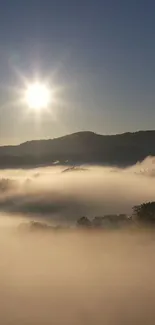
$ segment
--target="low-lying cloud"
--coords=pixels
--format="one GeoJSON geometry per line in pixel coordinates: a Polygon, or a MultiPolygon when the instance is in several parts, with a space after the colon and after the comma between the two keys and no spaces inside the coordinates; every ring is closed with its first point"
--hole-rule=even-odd
{"type": "Polygon", "coordinates": [[[66,169],[58,166],[41,168],[29,170],[8,170],[1,171],[0,188],[0,209],[1,213],[6,213],[15,215],[32,216],[36,216],[50,219],[58,222],[62,221],[69,222],[73,222],[82,215],[86,215],[92,217],[96,215],[103,215],[109,213],[126,213],[131,214],[132,206],[141,202],[155,200],[154,158],[149,157],[143,162],[127,169],[122,169],[107,167],[88,166],[84,168],[76,168],[66,169]]]}
{"type": "Polygon", "coordinates": [[[147,233],[147,235],[136,233],[132,234],[118,234],[120,233],[102,234],[73,232],[68,234],[63,234],[55,235],[51,233],[11,234],[6,232],[0,232],[0,298],[1,302],[0,307],[0,323],[4,325],[12,324],[13,325],[49,325],[53,324],[62,325],[82,325],[114,325],[135,325],[139,324],[144,325],[154,325],[155,321],[155,311],[154,307],[155,293],[154,268],[155,267],[154,240],[154,235],[147,233]]]}
{"type": "MultiPolygon", "coordinates": [[[[155,294],[155,283],[154,278],[155,256],[154,252],[155,248],[154,230],[145,232],[137,229],[112,232],[101,232],[95,231],[85,232],[78,229],[59,232],[45,232],[41,230],[36,232],[27,232],[17,231],[9,227],[0,227],[0,323],[4,325],[49,325],[53,324],[62,325],[125,325],[155,325],[155,310],[154,306],[155,294]]],[[[72,222],[83,213],[94,217],[97,213],[130,212],[133,205],[148,200],[155,200],[155,179],[150,170],[142,173],[145,162],[125,170],[99,167],[87,167],[86,171],[74,170],[63,173],[64,167],[42,168],[35,170],[15,170],[1,171],[0,192],[0,207],[1,213],[0,226],[17,224],[23,220],[36,217],[61,222],[72,222]]],[[[151,165],[151,157],[147,160],[151,165]]]]}

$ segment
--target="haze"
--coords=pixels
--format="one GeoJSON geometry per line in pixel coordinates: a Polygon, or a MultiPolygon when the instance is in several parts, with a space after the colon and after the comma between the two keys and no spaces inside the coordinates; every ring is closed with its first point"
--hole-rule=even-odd
{"type": "Polygon", "coordinates": [[[154,302],[155,296],[155,286],[154,275],[155,259],[154,250],[155,246],[154,233],[111,233],[94,233],[90,235],[86,232],[79,232],[55,234],[42,232],[26,234],[16,233],[2,230],[0,238],[0,252],[1,256],[0,263],[0,297],[1,301],[0,308],[0,320],[3,325],[11,324],[16,325],[25,324],[67,324],[65,325],[78,324],[92,325],[95,323],[99,325],[103,324],[108,325],[116,324],[120,325],[129,324],[153,325],[155,318],[154,302]]]}
{"type": "Polygon", "coordinates": [[[146,201],[155,199],[154,189],[155,185],[154,170],[154,158],[150,157],[140,164],[124,169],[108,167],[97,167],[84,166],[78,169],[70,169],[63,167],[47,167],[24,170],[5,170],[1,171],[0,191],[0,209],[1,213],[37,217],[50,220],[55,223],[64,222],[68,224],[74,224],[78,217],[85,215],[92,218],[96,215],[103,215],[107,213],[124,213],[131,214],[133,205],[142,203],[146,201]]]}
{"type": "Polygon", "coordinates": [[[154,305],[155,293],[154,269],[155,265],[154,248],[155,250],[154,231],[127,230],[114,232],[98,231],[88,232],[75,229],[55,233],[51,231],[23,232],[18,226],[31,220],[39,220],[54,225],[61,225],[74,226],[77,219],[84,214],[91,218],[98,214],[111,213],[126,213],[131,214],[133,205],[155,198],[154,157],[148,157],[144,162],[126,169],[92,166],[82,166],[78,169],[67,169],[59,166],[22,170],[1,170],[0,193],[0,208],[1,212],[0,225],[0,296],[1,300],[0,311],[0,322],[5,325],[10,323],[14,325],[39,324],[75,324],[80,325],[103,324],[107,325],[142,324],[154,325],[155,316],[154,305]]]}
{"type": "Polygon", "coordinates": [[[155,325],[155,282],[154,278],[155,256],[155,134],[154,128],[155,114],[155,72],[155,2],[150,0],[135,1],[97,0],[20,0],[6,1],[1,0],[0,5],[0,196],[0,325],[155,325]]]}

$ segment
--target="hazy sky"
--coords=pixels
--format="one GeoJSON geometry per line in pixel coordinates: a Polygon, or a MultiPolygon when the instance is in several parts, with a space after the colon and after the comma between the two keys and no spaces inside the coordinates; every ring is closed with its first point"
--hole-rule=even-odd
{"type": "Polygon", "coordinates": [[[154,0],[129,0],[42,0],[1,0],[0,7],[0,143],[17,143],[33,138],[56,137],[63,134],[81,130],[92,130],[99,133],[116,133],[141,129],[154,129],[155,111],[155,97],[154,93],[155,85],[155,6],[154,0]],[[56,96],[59,103],[51,105],[50,113],[43,111],[40,117],[33,113],[28,112],[27,106],[14,104],[19,96],[17,89],[25,87],[19,74],[23,75],[31,82],[36,74],[43,80],[49,77],[53,86],[62,88],[56,96]]]}

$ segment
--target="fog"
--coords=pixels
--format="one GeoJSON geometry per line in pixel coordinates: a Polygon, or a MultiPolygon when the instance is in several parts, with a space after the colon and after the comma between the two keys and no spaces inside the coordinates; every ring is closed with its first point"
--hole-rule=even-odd
{"type": "Polygon", "coordinates": [[[99,324],[110,325],[114,324],[119,325],[129,324],[154,325],[155,319],[155,311],[154,307],[155,291],[154,269],[155,265],[155,234],[147,232],[120,233],[116,231],[111,233],[85,233],[81,231],[75,231],[63,234],[37,233],[26,234],[12,233],[6,230],[0,237],[0,324],[23,325],[27,324],[31,325],[62,324],[67,325],[78,324],[90,325],[99,324]]]}
{"type": "Polygon", "coordinates": [[[126,169],[113,168],[109,167],[87,166],[81,166],[81,169],[71,169],[59,166],[38,168],[26,170],[1,170],[0,175],[0,210],[3,215],[5,213],[10,216],[37,217],[47,219],[55,223],[74,223],[76,219],[82,215],[86,215],[91,218],[97,215],[103,215],[109,213],[124,213],[131,214],[133,205],[148,201],[155,200],[154,157],[148,157],[145,161],[141,163],[126,169]]]}
{"type": "Polygon", "coordinates": [[[155,259],[155,230],[129,229],[111,231],[95,230],[87,231],[76,229],[70,229],[59,232],[52,231],[22,232],[18,226],[23,222],[38,218],[53,223],[66,223],[73,224],[82,213],[92,217],[99,213],[117,213],[125,212],[130,213],[133,205],[146,201],[155,200],[154,158],[148,158],[143,162],[127,169],[118,169],[109,167],[85,166],[80,169],[71,170],[60,167],[39,168],[31,170],[1,170],[0,181],[0,209],[1,213],[0,226],[0,323],[4,325],[52,325],[74,325],[122,325],[127,324],[155,325],[155,311],[154,307],[155,293],[155,281],[154,277],[155,259]]]}

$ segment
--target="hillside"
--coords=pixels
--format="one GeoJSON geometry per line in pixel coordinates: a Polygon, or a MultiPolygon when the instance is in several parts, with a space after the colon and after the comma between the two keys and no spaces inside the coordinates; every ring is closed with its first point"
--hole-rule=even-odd
{"type": "Polygon", "coordinates": [[[73,164],[90,163],[121,166],[128,166],[134,164],[138,161],[141,161],[148,156],[155,156],[155,130],[151,131],[140,131],[133,133],[128,133],[113,135],[101,135],[90,132],[81,132],[75,133],[54,139],[46,140],[35,140],[23,143],[16,146],[0,146],[0,168],[23,167],[30,167],[44,165],[52,165],[55,161],[59,161],[62,164],[73,164]]]}

